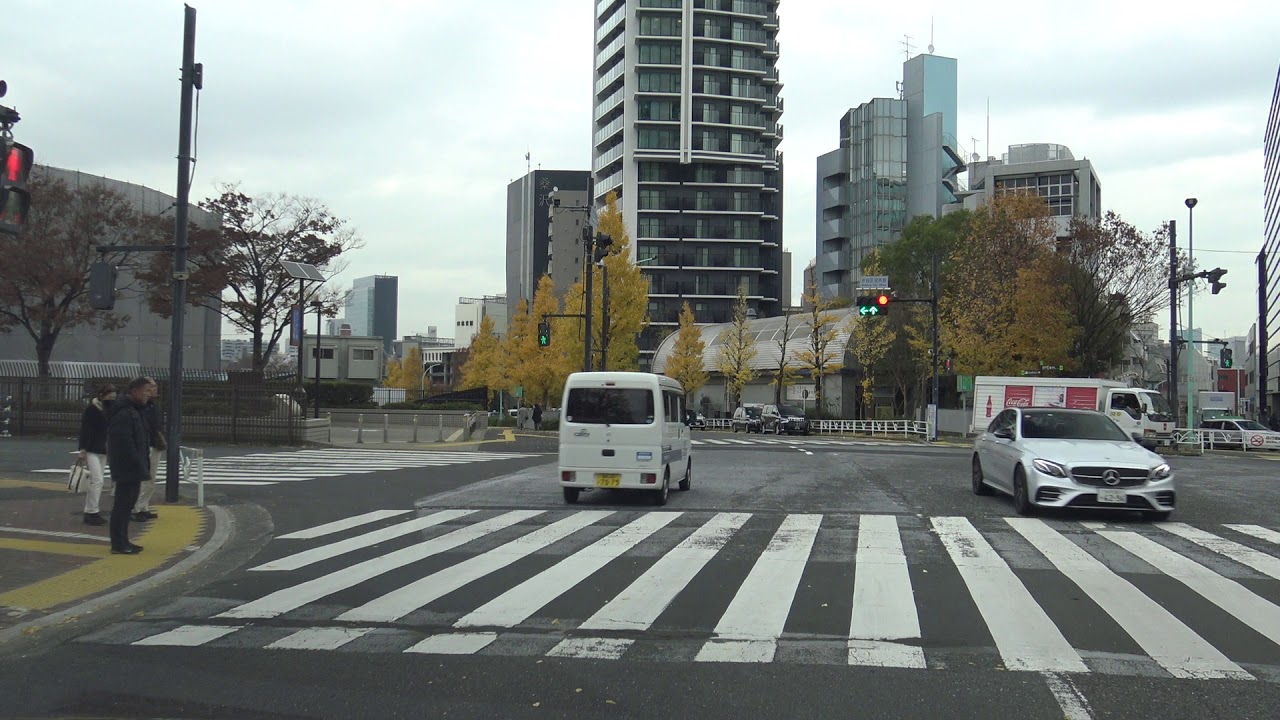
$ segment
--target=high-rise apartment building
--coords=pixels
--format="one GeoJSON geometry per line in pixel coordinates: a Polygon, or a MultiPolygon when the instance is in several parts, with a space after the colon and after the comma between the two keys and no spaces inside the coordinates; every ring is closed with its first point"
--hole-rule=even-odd
{"type": "Polygon", "coordinates": [[[355,279],[347,303],[346,315],[353,337],[379,337],[384,341],[384,356],[392,357],[393,343],[397,340],[398,278],[394,276],[371,276],[355,279]]]}
{"type": "Polygon", "coordinates": [[[1266,413],[1280,415],[1280,72],[1278,74],[1264,137],[1264,236],[1263,253],[1265,261],[1259,306],[1265,308],[1265,320],[1259,331],[1259,337],[1265,338],[1265,348],[1259,348],[1258,379],[1265,379],[1266,413]]]}
{"type": "Polygon", "coordinates": [[[966,168],[956,137],[957,99],[957,63],[954,59],[925,53],[904,62],[900,98],[876,98],[848,111],[840,122],[840,148],[817,158],[817,224],[815,282],[822,294],[831,297],[851,297],[856,291],[863,262],[871,252],[897,239],[906,223],[916,215],[941,216],[944,206],[956,202],[963,187],[958,177],[966,168]]]}
{"type": "Polygon", "coordinates": [[[649,314],[651,325],[641,339],[641,367],[647,369],[659,341],[676,328],[681,302],[689,301],[699,322],[726,322],[740,286],[745,286],[752,311],[759,316],[777,315],[788,299],[783,297],[782,218],[783,157],[778,149],[783,133],[779,120],[783,111],[778,67],[778,0],[602,0],[595,4],[595,68],[593,94],[593,202],[602,209],[610,192],[616,194],[641,267],[650,280],[649,314]]]}
{"type": "Polygon", "coordinates": [[[575,245],[581,255],[581,224],[590,218],[589,198],[591,179],[589,171],[539,170],[532,171],[509,184],[507,195],[507,233],[506,298],[508,314],[513,316],[521,299],[531,302],[542,275],[553,274],[560,297],[575,280],[573,268],[580,274],[581,260],[572,252],[575,245]],[[553,209],[556,199],[560,199],[560,208],[553,209]],[[577,235],[571,226],[576,222],[578,226],[577,235]]]}

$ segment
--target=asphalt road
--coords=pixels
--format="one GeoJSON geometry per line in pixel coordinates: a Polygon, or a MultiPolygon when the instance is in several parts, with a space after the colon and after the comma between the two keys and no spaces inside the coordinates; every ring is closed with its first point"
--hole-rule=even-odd
{"type": "MultiPolygon", "coordinates": [[[[1,712],[36,715],[119,717],[775,717],[1274,718],[1280,701],[1280,459],[1273,455],[1175,458],[1180,508],[1167,526],[1126,514],[1059,512],[1028,520],[1016,518],[1008,498],[973,496],[964,448],[754,437],[733,445],[706,444],[724,434],[697,434],[693,488],[656,509],[643,497],[597,490],[566,507],[557,488],[552,441],[535,437],[486,447],[473,459],[390,457],[383,450],[343,449],[289,460],[306,478],[218,488],[230,501],[259,504],[273,524],[237,570],[192,580],[190,591],[29,657],[0,659],[0,696],[16,699],[1,712]]],[[[264,455],[225,461],[268,467],[274,460],[264,455]]]]}

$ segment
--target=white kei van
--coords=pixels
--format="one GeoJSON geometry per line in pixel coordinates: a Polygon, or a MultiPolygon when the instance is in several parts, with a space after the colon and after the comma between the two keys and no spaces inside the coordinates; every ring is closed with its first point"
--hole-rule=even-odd
{"type": "Polygon", "coordinates": [[[678,382],[665,376],[636,372],[583,372],[570,375],[565,385],[559,429],[559,458],[560,482],[566,503],[576,503],[582,490],[601,488],[648,491],[657,506],[666,504],[671,482],[677,482],[681,491],[690,490],[692,473],[691,434],[685,422],[683,389],[678,382]]]}

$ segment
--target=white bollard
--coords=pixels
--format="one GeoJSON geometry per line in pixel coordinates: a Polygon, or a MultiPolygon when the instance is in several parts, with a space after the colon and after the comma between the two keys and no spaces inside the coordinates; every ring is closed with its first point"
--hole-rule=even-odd
{"type": "Polygon", "coordinates": [[[443,434],[443,414],[438,415],[438,433],[437,442],[443,442],[444,439],[443,434]]]}
{"type": "Polygon", "coordinates": [[[383,420],[384,418],[383,427],[383,438],[382,442],[386,445],[389,441],[389,414],[384,413],[383,420]]]}
{"type": "Polygon", "coordinates": [[[419,424],[419,417],[415,414],[412,419],[412,442],[416,444],[419,440],[418,432],[419,424]]]}
{"type": "Polygon", "coordinates": [[[362,413],[358,415],[358,424],[357,443],[362,445],[363,441],[363,421],[364,415],[362,413]]]}

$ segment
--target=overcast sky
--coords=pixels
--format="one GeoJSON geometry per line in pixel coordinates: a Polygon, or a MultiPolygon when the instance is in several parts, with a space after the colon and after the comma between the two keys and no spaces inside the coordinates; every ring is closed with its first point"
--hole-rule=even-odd
{"type": "MultiPolygon", "coordinates": [[[[197,61],[205,64],[193,199],[208,197],[219,182],[238,182],[247,193],[283,192],[319,198],[358,228],[367,243],[336,283],[375,273],[400,277],[399,334],[437,327],[449,336],[457,297],[505,292],[505,186],[526,172],[525,152],[543,169],[590,168],[593,5],[589,0],[370,0],[366,2],[198,0],[197,61]]],[[[1186,197],[1197,196],[1195,250],[1201,266],[1228,268],[1226,291],[1197,297],[1195,320],[1211,336],[1245,335],[1257,317],[1255,256],[1263,241],[1263,134],[1280,58],[1280,3],[1221,1],[1195,11],[1144,1],[879,3],[842,0],[783,0],[779,10],[785,134],[784,246],[793,253],[793,290],[799,294],[802,269],[814,255],[815,157],[838,146],[838,120],[848,109],[872,98],[893,96],[904,58],[903,35],[912,35],[913,54],[926,51],[932,29],[935,53],[959,59],[959,137],[968,152],[999,155],[1012,143],[1055,142],[1092,161],[1101,180],[1104,205],[1146,231],[1174,217],[1186,245],[1186,197]]],[[[156,0],[4,0],[0,74],[11,90],[3,101],[24,115],[16,134],[43,162],[175,192],[182,3],[156,0]]]]}

